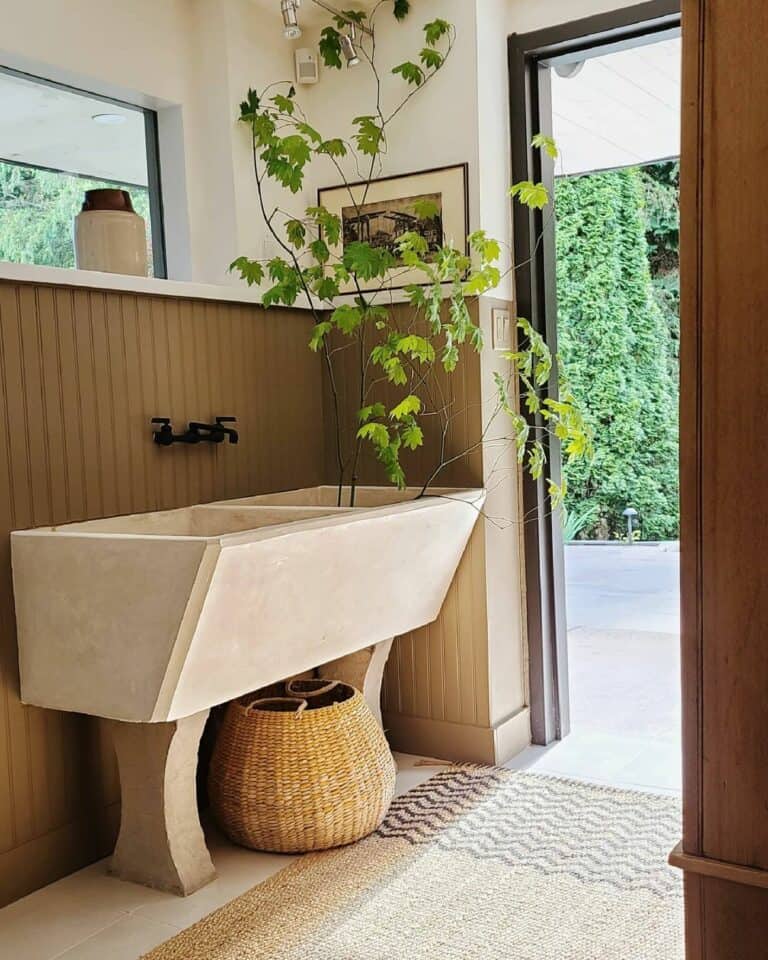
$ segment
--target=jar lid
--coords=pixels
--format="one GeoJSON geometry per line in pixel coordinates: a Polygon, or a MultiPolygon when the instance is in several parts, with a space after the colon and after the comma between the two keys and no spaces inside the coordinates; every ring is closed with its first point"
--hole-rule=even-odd
{"type": "Polygon", "coordinates": [[[103,210],[134,213],[130,195],[128,191],[114,188],[99,188],[86,191],[82,208],[84,212],[103,210]]]}

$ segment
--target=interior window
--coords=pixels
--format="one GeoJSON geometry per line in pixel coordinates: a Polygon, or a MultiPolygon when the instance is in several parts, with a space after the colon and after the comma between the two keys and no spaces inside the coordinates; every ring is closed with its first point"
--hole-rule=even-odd
{"type": "Polygon", "coordinates": [[[155,113],[138,107],[105,99],[0,67],[0,260],[66,268],[75,268],[73,222],[83,203],[85,191],[98,188],[118,188],[129,192],[133,208],[147,222],[148,261],[151,274],[165,276],[158,178],[155,113]]]}

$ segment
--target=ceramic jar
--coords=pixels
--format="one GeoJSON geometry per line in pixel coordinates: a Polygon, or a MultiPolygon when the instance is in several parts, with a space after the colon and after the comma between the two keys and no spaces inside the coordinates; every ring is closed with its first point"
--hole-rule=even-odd
{"type": "Polygon", "coordinates": [[[82,210],[75,218],[74,230],[76,265],[78,269],[141,276],[146,276],[148,268],[146,222],[134,211],[129,192],[118,189],[95,189],[86,191],[82,210]]]}

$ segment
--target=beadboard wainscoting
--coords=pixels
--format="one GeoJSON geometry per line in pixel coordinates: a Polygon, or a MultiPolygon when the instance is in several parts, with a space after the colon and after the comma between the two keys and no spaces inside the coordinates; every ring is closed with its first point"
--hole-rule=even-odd
{"type": "Polygon", "coordinates": [[[319,359],[307,349],[312,320],[305,311],[263,310],[253,305],[0,281],[0,406],[4,438],[0,446],[0,900],[2,905],[109,852],[119,815],[119,791],[111,744],[102,736],[98,722],[80,716],[26,707],[20,704],[8,534],[10,530],[164,508],[322,483],[321,369],[319,359]],[[237,416],[240,444],[159,447],[151,442],[149,420],[154,416],[170,416],[178,428],[191,419],[207,420],[216,415],[237,416]]]}
{"type": "MultiPolygon", "coordinates": [[[[518,464],[511,444],[494,442],[492,437],[507,434],[503,414],[487,435],[488,445],[479,443],[497,403],[492,373],[508,368],[501,354],[490,349],[492,308],[515,308],[511,303],[484,298],[471,304],[473,320],[482,327],[488,347],[480,354],[465,346],[456,372],[440,377],[441,402],[449,407],[452,420],[446,441],[446,462],[457,456],[435,479],[435,487],[489,487],[489,498],[484,512],[492,519],[476,526],[437,621],[397,639],[388,662],[383,685],[382,707],[388,736],[395,750],[447,759],[493,763],[506,762],[530,742],[526,659],[523,646],[522,553],[518,464]]],[[[425,445],[414,453],[405,452],[402,458],[409,486],[425,482],[440,460],[440,431],[435,418],[425,421],[425,445]]],[[[360,407],[358,359],[353,350],[336,353],[339,408],[352,418],[360,407]]],[[[326,482],[337,481],[334,407],[329,381],[325,376],[326,482]]],[[[362,484],[387,484],[382,467],[366,447],[360,460],[359,479],[362,484]]],[[[403,388],[383,386],[376,395],[393,403],[402,398],[403,388]]],[[[397,305],[394,311],[410,311],[407,305],[397,305]]],[[[349,420],[345,418],[344,435],[349,435],[349,420]]]]}

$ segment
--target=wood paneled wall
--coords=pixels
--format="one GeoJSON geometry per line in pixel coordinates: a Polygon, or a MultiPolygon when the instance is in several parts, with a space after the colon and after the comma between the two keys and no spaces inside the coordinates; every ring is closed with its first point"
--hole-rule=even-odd
{"type": "Polygon", "coordinates": [[[768,137],[765,115],[768,102],[768,5],[762,0],[683,0],[684,102],[682,252],[683,274],[681,382],[683,674],[684,700],[684,834],[682,847],[672,860],[686,870],[687,957],[691,960],[758,960],[768,953],[768,578],[765,573],[768,544],[764,411],[768,400],[768,270],[768,184],[765,173],[768,137]]]}
{"type": "Polygon", "coordinates": [[[321,363],[307,348],[312,322],[302,311],[263,311],[256,307],[0,281],[0,608],[0,906],[109,852],[118,816],[118,788],[110,744],[103,742],[97,723],[84,717],[25,707],[19,699],[8,532],[15,529],[157,509],[320,483],[324,480],[321,363]],[[237,416],[240,445],[161,448],[151,442],[149,421],[152,416],[171,416],[176,426],[218,415],[237,416]]]}
{"type": "MultiPolygon", "coordinates": [[[[486,599],[486,559],[484,522],[480,518],[439,617],[434,623],[396,639],[384,679],[382,706],[390,740],[395,748],[450,758],[493,762],[495,750],[490,715],[488,627],[486,599]]],[[[447,457],[472,451],[448,466],[435,482],[436,486],[483,487],[483,451],[477,444],[483,429],[481,358],[473,349],[465,349],[456,373],[441,377],[442,393],[456,415],[447,440],[447,457]]],[[[352,427],[359,405],[359,368],[356,353],[349,349],[335,355],[341,407],[345,414],[344,436],[353,435],[352,427]]],[[[408,483],[415,486],[425,481],[439,461],[439,432],[436,419],[431,427],[425,426],[425,447],[402,457],[408,483]]],[[[337,483],[333,410],[327,376],[325,380],[326,472],[328,483],[337,483]]],[[[360,471],[360,483],[388,484],[382,468],[366,445],[360,471]]],[[[392,402],[402,398],[403,388],[382,387],[376,395],[392,402]]],[[[394,309],[404,314],[410,308],[403,306],[394,309]]],[[[474,306],[475,323],[479,312],[474,306]]]]}

